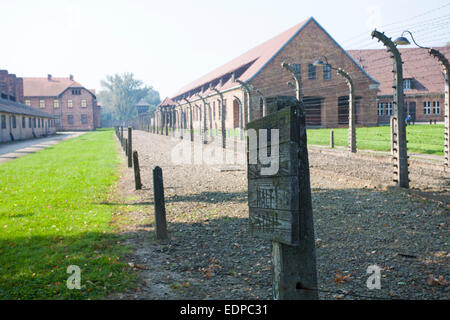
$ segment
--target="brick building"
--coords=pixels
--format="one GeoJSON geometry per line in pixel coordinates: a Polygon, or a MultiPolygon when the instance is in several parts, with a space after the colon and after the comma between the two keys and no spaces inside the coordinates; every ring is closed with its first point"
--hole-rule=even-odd
{"type": "Polygon", "coordinates": [[[55,78],[48,74],[47,78],[23,78],[24,96],[25,104],[50,114],[57,118],[56,123],[58,130],[62,131],[93,130],[101,126],[100,108],[97,104],[95,93],[93,90],[88,90],[79,83],[74,80],[73,76],[66,78],[55,78]]]}
{"type": "Polygon", "coordinates": [[[24,100],[23,89],[23,79],[17,77],[13,74],[9,74],[7,70],[0,70],[0,142],[7,142],[45,136],[56,132],[55,122],[55,118],[48,114],[40,110],[36,110],[23,104],[24,100]]]}
{"type": "MultiPolygon", "coordinates": [[[[404,75],[404,83],[405,105],[406,112],[411,116],[411,120],[415,122],[444,121],[445,111],[444,104],[445,90],[445,78],[442,67],[438,61],[429,55],[428,51],[420,48],[410,48],[406,49],[399,49],[402,56],[404,75]]],[[[349,52],[358,63],[372,76],[380,82],[379,91],[377,97],[377,105],[378,123],[383,124],[388,123],[393,111],[393,93],[392,60],[387,50],[355,50],[349,52]]],[[[435,48],[447,57],[450,57],[450,47],[435,48]]]]}
{"type": "MultiPolygon", "coordinates": [[[[345,81],[329,67],[342,68],[353,77],[355,85],[357,124],[367,126],[373,126],[377,124],[376,96],[379,83],[370,76],[319,24],[314,18],[310,18],[238,57],[179,90],[171,99],[176,106],[176,122],[189,124],[189,105],[185,99],[189,101],[193,107],[193,120],[194,128],[201,126],[203,103],[199,95],[205,99],[207,104],[206,117],[209,129],[220,128],[222,115],[218,91],[222,94],[226,108],[225,123],[227,128],[238,128],[240,124],[240,105],[244,110],[243,124],[263,116],[264,97],[279,95],[288,95],[295,96],[295,90],[288,86],[287,82],[292,81],[292,76],[280,67],[283,61],[291,63],[300,74],[302,79],[302,88],[306,110],[307,124],[311,127],[333,127],[346,126],[348,122],[348,87],[345,81]],[[313,63],[322,56],[326,56],[329,64],[324,68],[315,67],[313,63]],[[243,87],[238,80],[253,87],[250,95],[246,94],[243,87]]],[[[164,107],[162,103],[159,109],[164,107]]]]}

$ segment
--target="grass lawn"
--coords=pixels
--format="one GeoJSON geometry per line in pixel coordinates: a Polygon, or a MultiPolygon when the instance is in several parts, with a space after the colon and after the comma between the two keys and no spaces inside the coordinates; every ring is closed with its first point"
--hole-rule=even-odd
{"type": "MultiPolygon", "coordinates": [[[[444,156],[444,125],[411,125],[407,127],[408,152],[438,155],[444,156]]],[[[382,127],[358,128],[356,129],[357,148],[363,150],[390,151],[390,126],[384,126],[382,127]]],[[[330,133],[331,129],[312,129],[308,131],[308,144],[313,145],[329,145],[330,141],[330,133]]],[[[335,143],[336,146],[348,146],[348,128],[342,129],[334,129],[335,143]]]]}
{"type": "Polygon", "coordinates": [[[112,130],[105,130],[90,133],[61,143],[45,150],[0,165],[0,299],[90,299],[101,298],[108,294],[121,290],[134,284],[137,278],[121,259],[128,249],[119,243],[122,239],[116,232],[120,222],[114,213],[118,208],[101,203],[113,194],[113,187],[118,178],[118,165],[119,161],[112,130]],[[69,290],[66,285],[69,275],[66,270],[71,264],[81,267],[81,290],[69,290]]]}

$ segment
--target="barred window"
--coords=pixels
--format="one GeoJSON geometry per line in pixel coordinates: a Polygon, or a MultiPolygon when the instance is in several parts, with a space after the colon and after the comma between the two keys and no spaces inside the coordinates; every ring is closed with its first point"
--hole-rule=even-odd
{"type": "Polygon", "coordinates": [[[81,117],[81,123],[83,124],[87,124],[87,115],[86,114],[82,114],[81,117]]]}
{"type": "Polygon", "coordinates": [[[299,64],[293,64],[292,67],[295,73],[295,74],[300,75],[301,73],[301,65],[299,64]]]}
{"type": "Polygon", "coordinates": [[[86,108],[87,106],[87,100],[81,100],[81,107],[86,108]]]}
{"type": "Polygon", "coordinates": [[[331,78],[331,65],[325,65],[323,71],[323,76],[324,80],[330,80],[331,78]]]}
{"type": "Polygon", "coordinates": [[[68,123],[69,125],[73,125],[74,124],[74,120],[73,115],[68,115],[68,123]]]}
{"type": "Polygon", "coordinates": [[[429,101],[425,101],[424,104],[424,114],[426,115],[430,115],[431,113],[431,102],[429,101]]]}
{"type": "Polygon", "coordinates": [[[438,115],[440,115],[441,110],[440,107],[440,101],[433,101],[433,114],[438,115]]]}
{"type": "Polygon", "coordinates": [[[55,98],[53,105],[54,103],[54,108],[59,108],[59,101],[56,99],[55,98]]]}
{"type": "Polygon", "coordinates": [[[386,103],[386,115],[388,116],[392,116],[393,112],[392,107],[392,103],[388,102],[390,103],[386,103]]]}
{"type": "Polygon", "coordinates": [[[3,115],[1,117],[1,127],[2,129],[6,129],[6,117],[7,116],[3,115]]]}
{"type": "Polygon", "coordinates": [[[72,108],[73,106],[73,101],[72,100],[68,100],[67,103],[68,108],[72,108]]]}
{"type": "Polygon", "coordinates": [[[40,108],[45,108],[45,100],[40,100],[39,104],[40,106],[40,108]]]}
{"type": "Polygon", "coordinates": [[[384,114],[384,104],[382,103],[378,103],[378,116],[383,116],[384,114]]]}
{"type": "Polygon", "coordinates": [[[308,67],[308,79],[311,80],[315,80],[316,78],[316,66],[312,65],[314,64],[309,64],[308,67]]]}

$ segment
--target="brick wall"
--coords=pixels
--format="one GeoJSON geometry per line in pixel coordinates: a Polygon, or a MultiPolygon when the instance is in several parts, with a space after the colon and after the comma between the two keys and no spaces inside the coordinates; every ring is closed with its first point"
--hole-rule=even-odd
{"type": "MultiPolygon", "coordinates": [[[[426,96],[419,96],[415,97],[407,96],[405,98],[407,115],[408,113],[412,116],[414,111],[413,108],[415,102],[415,122],[426,122],[433,121],[443,122],[445,119],[445,99],[444,95],[428,95],[426,96]],[[434,113],[433,106],[433,102],[439,102],[440,108],[439,114],[434,113]],[[425,114],[424,102],[429,102],[430,104],[431,114],[425,114]]],[[[382,116],[378,116],[378,122],[381,124],[389,124],[390,116],[386,114],[386,104],[393,102],[393,96],[384,96],[379,98],[377,104],[378,109],[378,103],[383,103],[384,111],[382,116]]]]}
{"type": "Polygon", "coordinates": [[[71,87],[58,97],[25,97],[25,101],[30,101],[30,106],[55,116],[59,117],[59,130],[66,131],[89,131],[93,130],[97,127],[94,120],[94,116],[99,117],[100,112],[97,112],[97,104],[95,99],[89,91],[83,88],[80,95],[73,95],[71,87]],[[40,100],[45,100],[45,108],[40,108],[40,100]],[[59,104],[58,108],[54,108],[54,100],[58,100],[59,104]],[[82,121],[82,115],[86,116],[87,121],[84,125],[82,121]],[[73,117],[73,124],[69,123],[69,115],[73,117]],[[86,107],[82,107],[82,100],[86,100],[86,107]],[[69,106],[69,100],[72,100],[72,107],[69,106]]]}

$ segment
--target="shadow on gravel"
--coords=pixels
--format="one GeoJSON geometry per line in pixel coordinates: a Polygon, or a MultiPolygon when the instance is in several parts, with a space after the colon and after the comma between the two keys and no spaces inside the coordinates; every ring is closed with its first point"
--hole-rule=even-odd
{"type": "MultiPolygon", "coordinates": [[[[203,193],[184,196],[173,196],[164,198],[166,204],[170,203],[191,202],[199,202],[213,204],[217,204],[229,202],[242,203],[247,202],[247,193],[236,193],[214,192],[201,192],[203,193]]],[[[137,206],[145,206],[154,205],[154,201],[147,201],[143,202],[121,203],[102,202],[101,205],[120,206],[124,205],[137,206]]]]}

